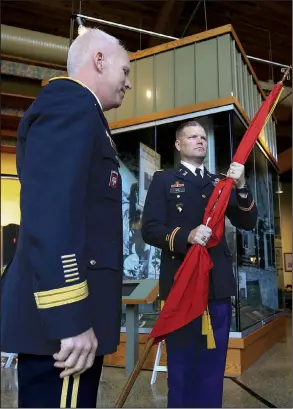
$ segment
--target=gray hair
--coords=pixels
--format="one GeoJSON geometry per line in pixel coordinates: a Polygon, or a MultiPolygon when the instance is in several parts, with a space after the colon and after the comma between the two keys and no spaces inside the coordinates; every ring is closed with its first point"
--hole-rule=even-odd
{"type": "Polygon", "coordinates": [[[119,40],[103,31],[98,29],[88,28],[84,34],[78,36],[71,45],[69,49],[67,61],[67,70],[69,77],[74,76],[79,69],[84,66],[91,57],[94,52],[100,51],[106,54],[112,51],[114,47],[121,46],[119,40]]]}

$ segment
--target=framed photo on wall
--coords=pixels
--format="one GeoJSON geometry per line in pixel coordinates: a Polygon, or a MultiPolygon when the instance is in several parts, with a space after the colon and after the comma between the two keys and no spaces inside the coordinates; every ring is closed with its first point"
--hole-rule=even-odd
{"type": "Polygon", "coordinates": [[[284,262],[285,272],[292,272],[292,253],[284,253],[284,262]]]}

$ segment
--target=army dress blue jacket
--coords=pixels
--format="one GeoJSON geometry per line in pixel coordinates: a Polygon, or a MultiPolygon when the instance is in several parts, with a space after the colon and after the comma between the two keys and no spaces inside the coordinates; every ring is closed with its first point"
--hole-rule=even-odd
{"type": "Polygon", "coordinates": [[[1,351],[45,355],[60,351],[60,339],[77,335],[93,327],[99,343],[97,354],[102,355],[115,352],[120,339],[123,258],[122,251],[122,190],[119,163],[111,140],[109,127],[97,99],[83,84],[71,79],[55,79],[48,84],[27,111],[20,122],[17,145],[17,169],[21,186],[20,204],[21,220],[16,252],[1,281],[1,351]]]}
{"type": "MultiPolygon", "coordinates": [[[[142,228],[142,236],[145,242],[162,250],[161,257],[159,286],[160,296],[162,300],[166,299],[173,284],[175,275],[189,249],[188,238],[191,231],[202,223],[206,206],[216,183],[222,177],[209,173],[205,168],[203,178],[195,175],[182,164],[178,169],[171,169],[155,173],[147,194],[143,215],[142,228]]],[[[214,266],[210,272],[209,289],[209,298],[217,300],[228,298],[236,294],[236,283],[233,271],[232,255],[229,249],[224,235],[218,245],[208,249],[214,266]]],[[[227,216],[235,227],[245,230],[251,230],[255,227],[257,219],[257,208],[249,188],[246,199],[242,197],[233,189],[226,212],[227,216]]]]}

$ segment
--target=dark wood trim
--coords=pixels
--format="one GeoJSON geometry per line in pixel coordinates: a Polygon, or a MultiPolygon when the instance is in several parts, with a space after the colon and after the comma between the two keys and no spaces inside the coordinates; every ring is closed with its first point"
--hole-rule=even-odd
{"type": "Polygon", "coordinates": [[[16,130],[8,129],[1,129],[1,135],[2,137],[6,137],[17,138],[17,132],[16,130]]]}
{"type": "Polygon", "coordinates": [[[118,129],[131,126],[154,121],[167,118],[178,116],[186,114],[205,110],[228,105],[234,103],[234,98],[230,96],[221,98],[202,102],[196,103],[181,107],[176,108],[172,108],[167,110],[130,118],[129,119],[114,121],[109,124],[110,129],[118,129]]]}
{"type": "Polygon", "coordinates": [[[16,154],[16,147],[10,146],[5,146],[1,145],[1,152],[6,153],[12,154],[16,154]]]}
{"type": "Polygon", "coordinates": [[[177,40],[173,40],[163,44],[133,53],[129,55],[131,61],[137,60],[149,56],[184,46],[197,42],[205,40],[218,36],[232,32],[232,27],[229,23],[228,25],[223,26],[196,34],[177,40]]]}
{"type": "Polygon", "coordinates": [[[11,108],[23,109],[25,110],[33,103],[36,98],[37,97],[31,96],[29,96],[21,94],[17,94],[1,92],[1,102],[2,106],[6,105],[11,108]]]}
{"type": "Polygon", "coordinates": [[[6,60],[24,64],[37,66],[49,68],[53,69],[66,71],[67,69],[66,65],[62,65],[54,63],[43,61],[33,60],[26,58],[15,56],[5,54],[1,54],[1,58],[2,60],[6,60]]]}

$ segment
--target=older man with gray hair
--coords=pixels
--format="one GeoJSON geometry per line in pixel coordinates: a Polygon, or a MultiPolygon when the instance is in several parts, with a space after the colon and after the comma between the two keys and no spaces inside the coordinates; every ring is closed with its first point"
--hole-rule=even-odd
{"type": "Polygon", "coordinates": [[[129,78],[130,64],[128,55],[117,39],[97,29],[90,29],[71,44],[68,56],[68,77],[52,79],[24,115],[19,126],[17,152],[17,167],[21,188],[21,222],[16,253],[2,277],[1,296],[2,317],[1,324],[1,337],[2,351],[18,353],[19,407],[96,407],[97,393],[104,355],[115,352],[120,340],[120,332],[123,256],[122,211],[122,191],[117,154],[106,119],[103,112],[120,106],[126,91],[131,88],[129,78]]]}

